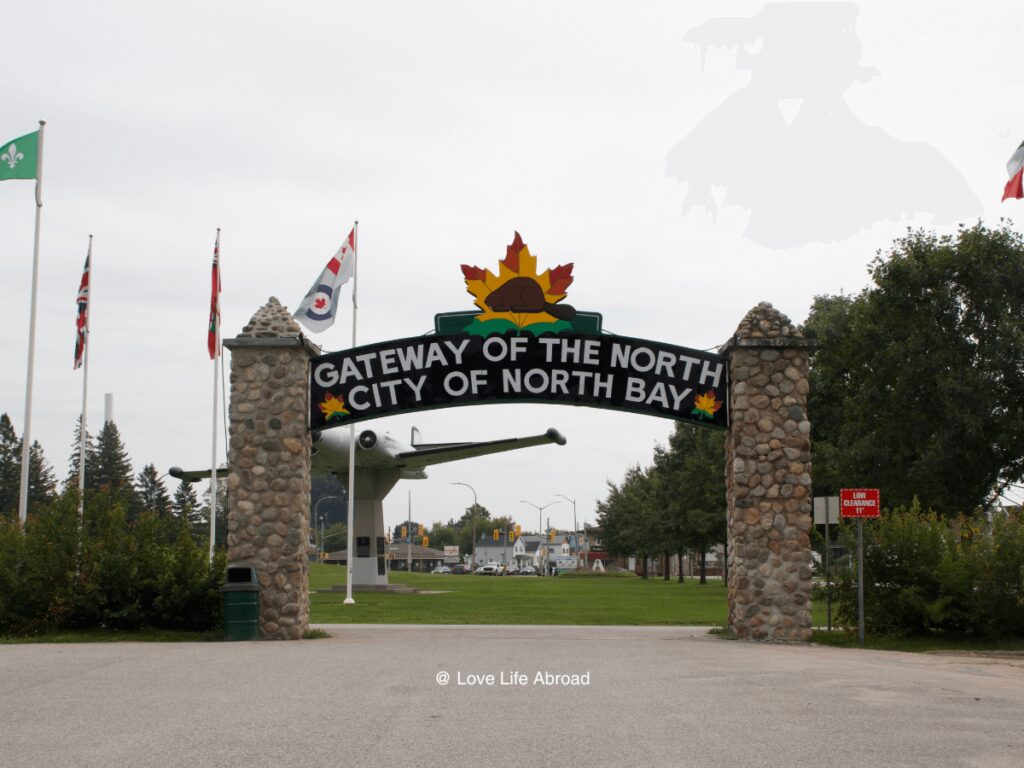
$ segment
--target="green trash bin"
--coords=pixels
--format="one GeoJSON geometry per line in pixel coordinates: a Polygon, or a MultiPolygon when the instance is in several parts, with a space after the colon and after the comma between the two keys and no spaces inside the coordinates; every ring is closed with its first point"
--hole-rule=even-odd
{"type": "Polygon", "coordinates": [[[227,571],[227,582],[221,587],[224,603],[224,621],[225,639],[231,641],[259,640],[258,630],[259,614],[259,595],[260,589],[254,568],[247,566],[228,566],[227,571]]]}

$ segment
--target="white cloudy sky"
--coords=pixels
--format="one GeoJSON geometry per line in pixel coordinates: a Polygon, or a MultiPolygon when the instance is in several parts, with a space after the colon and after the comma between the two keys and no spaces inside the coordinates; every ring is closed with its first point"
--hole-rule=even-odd
{"type": "MultiPolygon", "coordinates": [[[[81,372],[72,371],[74,301],[88,234],[95,234],[89,417],[94,428],[103,416],[103,393],[114,393],[116,420],[137,467],[209,464],[211,365],[205,350],[209,271],[215,228],[222,227],[224,334],[233,336],[271,294],[294,308],[356,219],[360,219],[360,340],[367,343],[429,331],[434,312],[471,309],[458,265],[494,266],[517,229],[543,266],[575,262],[570,304],[603,313],[607,330],[703,349],[724,342],[748,308],[765,299],[801,322],[815,294],[859,290],[867,282],[866,263],[909,225],[932,225],[939,197],[966,219],[1016,214],[1017,203],[999,204],[1007,159],[1024,135],[1018,96],[1021,13],[1017,2],[860,1],[848,40],[860,39],[859,61],[876,76],[836,92],[862,124],[883,130],[891,144],[923,142],[944,158],[961,188],[945,194],[949,173],[920,179],[923,202],[907,201],[907,215],[867,221],[852,235],[772,249],[744,233],[748,216],[775,209],[788,195],[752,199],[734,173],[725,184],[737,205],[684,210],[688,187],[666,172],[669,152],[753,77],[736,57],[765,45],[757,24],[746,24],[740,47],[709,47],[703,60],[683,36],[714,17],[760,17],[763,2],[307,2],[37,2],[8,4],[3,14],[1,142],[22,135],[47,119],[35,401],[32,432],[62,475],[81,398],[81,372]]],[[[476,407],[397,417],[374,424],[403,438],[417,424],[428,441],[487,439],[561,429],[569,443],[433,468],[429,480],[399,484],[385,505],[388,524],[404,518],[410,488],[415,519],[458,517],[472,497],[453,481],[472,483],[483,505],[536,528],[538,515],[520,500],[546,504],[560,494],[576,498],[578,518],[593,521],[595,502],[632,461],[644,462],[672,428],[668,421],[601,410],[515,405],[476,407]]],[[[0,405],[22,431],[33,223],[32,183],[0,183],[0,339],[4,360],[0,405]]],[[[852,213],[896,180],[828,173],[842,159],[874,169],[867,151],[820,128],[792,164],[820,199],[852,213]]],[[[752,106],[703,157],[739,158],[765,134],[752,106]]],[[[351,327],[347,316],[314,340],[331,350],[347,346],[351,327]]],[[[557,528],[571,525],[571,504],[562,503],[547,510],[557,528]]],[[[806,73],[829,67],[810,54],[796,53],[806,73]]],[[[799,84],[779,98],[803,96],[799,84]]]]}

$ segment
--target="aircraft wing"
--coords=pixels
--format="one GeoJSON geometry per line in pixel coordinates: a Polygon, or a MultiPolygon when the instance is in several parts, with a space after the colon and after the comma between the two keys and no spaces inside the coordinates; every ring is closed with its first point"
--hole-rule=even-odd
{"type": "MultiPolygon", "coordinates": [[[[211,471],[209,468],[201,470],[194,470],[188,471],[175,466],[169,469],[168,474],[176,479],[183,480],[190,483],[194,483],[204,479],[209,479],[211,475],[211,471]]],[[[218,479],[226,478],[228,473],[227,468],[218,468],[217,473],[218,479]]]]}
{"type": "Polygon", "coordinates": [[[476,442],[417,445],[411,450],[398,453],[395,457],[395,461],[408,468],[421,468],[426,466],[523,448],[554,443],[560,445],[566,445],[566,438],[553,428],[540,435],[529,437],[503,439],[485,442],[476,442]]]}
{"type": "MultiPolygon", "coordinates": [[[[357,435],[355,456],[357,467],[400,470],[404,479],[421,479],[426,477],[424,470],[427,466],[535,446],[550,444],[566,445],[566,438],[557,430],[552,428],[540,435],[480,442],[462,442],[408,445],[395,439],[388,434],[365,430],[357,435]]],[[[348,468],[349,448],[347,430],[338,430],[314,434],[312,474],[339,473],[348,468]]],[[[173,466],[168,472],[172,477],[192,483],[211,477],[210,469],[188,471],[173,466]]],[[[217,471],[218,478],[227,477],[228,470],[220,467],[217,471]]]]}
{"type": "MultiPolygon", "coordinates": [[[[553,443],[564,446],[566,439],[553,428],[540,435],[481,442],[460,442],[410,445],[396,439],[388,434],[366,429],[357,435],[355,455],[357,467],[372,469],[398,469],[404,479],[422,479],[426,477],[424,468],[430,465],[523,448],[553,443]]],[[[348,430],[339,429],[314,434],[313,474],[342,473],[348,468],[349,450],[348,430]]]]}

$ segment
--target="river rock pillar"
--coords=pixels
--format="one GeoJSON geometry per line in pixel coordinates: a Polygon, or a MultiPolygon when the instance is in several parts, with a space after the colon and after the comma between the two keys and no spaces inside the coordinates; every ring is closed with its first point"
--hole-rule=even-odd
{"type": "Polygon", "coordinates": [[[733,337],[721,351],[729,356],[730,406],[731,422],[726,439],[726,468],[729,628],[736,638],[773,641],[808,641],[811,636],[811,483],[810,425],[806,410],[808,387],[808,356],[813,343],[803,337],[789,319],[764,301],[746,315],[733,337]]]}
{"type": "Polygon", "coordinates": [[[317,352],[279,301],[272,296],[236,337],[223,343],[231,352],[228,469],[228,564],[254,567],[260,584],[259,631],[262,639],[301,639],[309,623],[308,565],[311,440],[308,428],[308,363],[317,352]]]}

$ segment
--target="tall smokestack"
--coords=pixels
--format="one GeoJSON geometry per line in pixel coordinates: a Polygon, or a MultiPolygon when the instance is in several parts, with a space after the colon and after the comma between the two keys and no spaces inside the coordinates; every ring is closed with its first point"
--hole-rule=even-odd
{"type": "Polygon", "coordinates": [[[113,421],[113,393],[105,393],[105,409],[104,424],[113,421]]]}

